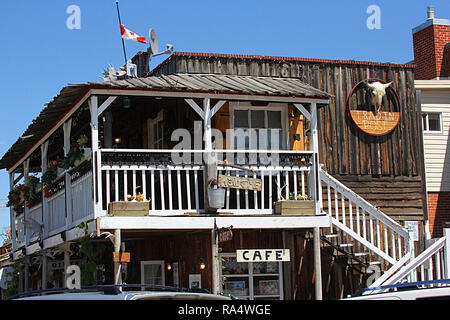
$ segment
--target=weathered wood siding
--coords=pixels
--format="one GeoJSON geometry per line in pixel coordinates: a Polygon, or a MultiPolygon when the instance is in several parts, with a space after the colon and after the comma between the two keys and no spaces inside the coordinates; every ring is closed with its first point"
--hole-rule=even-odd
{"type": "Polygon", "coordinates": [[[420,125],[421,118],[416,104],[414,82],[414,68],[410,66],[342,61],[338,62],[307,59],[255,58],[219,55],[175,54],[153,71],[152,75],[176,73],[205,73],[299,78],[304,82],[332,95],[331,104],[320,108],[318,121],[320,138],[320,158],[325,170],[335,176],[365,198],[374,202],[383,210],[401,220],[423,220],[424,181],[423,176],[424,168],[421,144],[422,129],[420,125]],[[356,128],[348,115],[346,108],[346,99],[353,86],[360,81],[369,78],[376,78],[393,82],[393,88],[398,92],[402,108],[401,120],[397,128],[392,132],[382,137],[368,136],[356,128]]]}

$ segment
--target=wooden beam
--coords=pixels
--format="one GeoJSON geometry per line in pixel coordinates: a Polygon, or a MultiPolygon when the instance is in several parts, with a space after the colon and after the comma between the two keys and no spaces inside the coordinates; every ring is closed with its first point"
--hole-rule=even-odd
{"type": "Polygon", "coordinates": [[[109,96],[106,101],[102,103],[102,104],[98,109],[98,115],[100,116],[112,103],[116,100],[117,96],[109,96]]]}
{"type": "Polygon", "coordinates": [[[302,104],[300,104],[294,103],[294,106],[304,115],[307,120],[311,121],[311,117],[312,117],[311,115],[302,104]]]}
{"type": "Polygon", "coordinates": [[[211,113],[211,117],[213,117],[222,107],[227,101],[225,100],[221,100],[212,108],[211,113]]]}

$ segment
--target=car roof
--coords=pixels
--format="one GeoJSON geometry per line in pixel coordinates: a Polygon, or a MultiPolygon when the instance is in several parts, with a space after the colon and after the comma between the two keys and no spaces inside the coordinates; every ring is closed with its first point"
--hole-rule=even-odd
{"type": "Polygon", "coordinates": [[[343,299],[346,300],[445,300],[450,300],[450,287],[442,287],[438,288],[427,288],[412,290],[404,291],[400,291],[381,293],[365,295],[343,299]]]}
{"type": "Polygon", "coordinates": [[[162,292],[142,291],[134,291],[130,292],[124,292],[117,294],[105,294],[102,292],[90,292],[86,293],[82,292],[65,293],[44,295],[19,298],[15,300],[230,300],[230,298],[226,296],[216,295],[212,294],[184,292],[168,292],[160,291],[162,292]]]}
{"type": "Polygon", "coordinates": [[[202,289],[191,289],[175,287],[151,285],[106,285],[82,287],[78,289],[58,288],[60,289],[47,289],[28,292],[18,294],[10,298],[12,300],[145,300],[211,300],[230,300],[230,297],[213,294],[206,290],[202,289]],[[142,291],[136,288],[142,288],[142,291]],[[123,289],[131,289],[126,291],[123,289]]]}
{"type": "Polygon", "coordinates": [[[373,288],[367,288],[360,294],[342,300],[445,300],[450,300],[450,279],[442,279],[440,280],[423,281],[419,282],[403,283],[373,288]]]}

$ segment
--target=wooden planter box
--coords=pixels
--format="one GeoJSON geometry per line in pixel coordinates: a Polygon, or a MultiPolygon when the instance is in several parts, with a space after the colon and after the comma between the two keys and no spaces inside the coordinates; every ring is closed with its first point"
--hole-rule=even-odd
{"type": "Polygon", "coordinates": [[[108,207],[109,216],[119,216],[130,217],[149,216],[149,202],[120,201],[118,202],[113,202],[109,203],[109,209],[108,207]]]}
{"type": "Polygon", "coordinates": [[[283,201],[279,201],[274,203],[274,213],[279,215],[292,216],[315,216],[315,202],[312,200],[285,200],[283,201]]]}

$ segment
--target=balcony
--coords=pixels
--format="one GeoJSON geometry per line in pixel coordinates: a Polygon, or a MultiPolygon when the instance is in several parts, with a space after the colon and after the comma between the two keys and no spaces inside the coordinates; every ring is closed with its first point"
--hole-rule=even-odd
{"type": "MultiPolygon", "coordinates": [[[[128,194],[134,196],[139,192],[149,201],[149,214],[156,216],[169,216],[205,212],[205,160],[208,153],[203,150],[129,150],[101,149],[102,194],[101,201],[102,215],[106,215],[109,202],[125,201],[128,194]]],[[[217,162],[217,174],[220,175],[262,179],[262,191],[257,191],[227,188],[225,195],[225,206],[217,211],[220,213],[228,213],[238,215],[262,215],[273,214],[273,203],[279,200],[292,198],[296,195],[308,194],[309,198],[314,198],[312,178],[313,166],[313,151],[282,151],[216,150],[211,154],[217,162]]]]}

